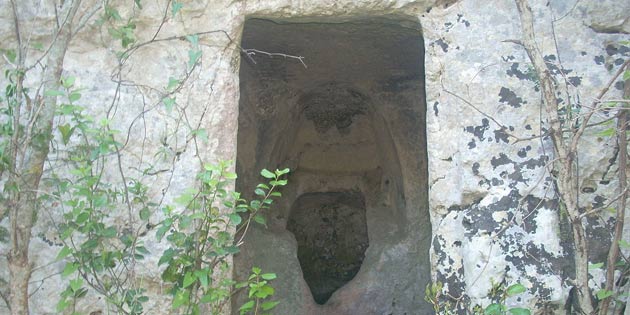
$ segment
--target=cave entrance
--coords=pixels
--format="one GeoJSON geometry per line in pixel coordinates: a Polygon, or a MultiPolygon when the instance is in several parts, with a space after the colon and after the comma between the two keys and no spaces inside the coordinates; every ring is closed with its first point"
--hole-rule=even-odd
{"type": "MultiPolygon", "coordinates": [[[[420,25],[415,21],[397,17],[382,17],[335,21],[318,21],[307,18],[287,20],[248,19],[244,27],[241,46],[267,52],[303,56],[308,69],[295,59],[261,53],[242,55],[240,70],[240,95],[237,167],[237,191],[250,192],[262,179],[258,175],[261,168],[290,167],[289,185],[283,188],[283,197],[265,214],[266,226],[251,226],[234,264],[235,277],[240,280],[248,277],[252,265],[279,274],[273,285],[281,302],[273,312],[284,314],[340,314],[431,313],[431,308],[422,299],[425,286],[430,279],[429,252],[431,232],[427,200],[427,170],[424,75],[424,48],[420,25]]],[[[234,298],[235,313],[247,296],[234,298]]]]}

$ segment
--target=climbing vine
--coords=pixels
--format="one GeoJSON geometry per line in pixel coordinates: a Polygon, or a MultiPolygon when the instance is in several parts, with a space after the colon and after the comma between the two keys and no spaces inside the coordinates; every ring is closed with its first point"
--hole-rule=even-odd
{"type": "MultiPolygon", "coordinates": [[[[18,2],[11,0],[17,47],[3,47],[0,52],[8,63],[4,79],[6,86],[0,109],[0,181],[3,189],[0,222],[8,218],[9,229],[0,228],[0,241],[10,236],[8,260],[11,274],[0,290],[0,294],[11,314],[29,314],[29,283],[42,283],[55,274],[32,280],[33,269],[28,254],[33,227],[39,219],[50,223],[55,235],[37,235],[60,249],[53,264],[62,264],[60,275],[67,285],[60,295],[55,311],[79,314],[81,302],[90,294],[100,295],[108,312],[124,314],[145,314],[152,311],[147,308],[153,279],[142,270],[147,267],[161,270],[160,285],[170,297],[170,305],[177,314],[217,314],[224,311],[231,295],[243,290],[250,299],[239,309],[242,314],[272,310],[279,302],[270,300],[274,293],[272,282],[277,276],[254,266],[248,279],[233,280],[230,273],[230,259],[236,253],[250,224],[266,224],[263,212],[280,196],[288,169],[260,172],[266,181],[255,188],[255,199],[248,202],[232,191],[236,174],[231,171],[232,162],[208,163],[202,159],[202,152],[209,139],[208,131],[203,127],[210,103],[193,109],[185,99],[178,99],[184,89],[190,89],[199,78],[204,60],[203,36],[218,34],[227,38],[227,46],[235,46],[246,54],[224,30],[212,30],[167,37],[161,36],[169,22],[177,18],[185,7],[183,1],[167,1],[157,27],[148,37],[137,34],[137,16],[143,9],[143,2],[138,0],[125,4],[112,1],[99,1],[83,6],[80,0],[65,0],[57,13],[55,29],[49,46],[30,42],[18,2]],[[79,85],[81,78],[63,72],[64,57],[72,39],[88,29],[106,43],[117,43],[110,51],[116,63],[111,69],[112,94],[88,98],[91,87],[79,85]],[[179,49],[184,49],[186,57],[162,87],[147,86],[127,77],[132,59],[141,48],[149,48],[161,42],[170,42],[179,49]],[[181,168],[180,156],[191,153],[197,158],[201,171],[193,178],[187,179],[188,187],[173,189],[176,175],[181,168]],[[123,96],[124,92],[140,95],[141,109],[125,126],[120,123],[131,104],[123,96]],[[167,128],[157,137],[147,132],[147,116],[163,118],[167,128]],[[157,249],[161,253],[157,262],[148,259],[157,249]],[[156,182],[163,189],[156,192],[156,182]]],[[[209,85],[209,93],[213,93],[214,76],[209,85]]]]}

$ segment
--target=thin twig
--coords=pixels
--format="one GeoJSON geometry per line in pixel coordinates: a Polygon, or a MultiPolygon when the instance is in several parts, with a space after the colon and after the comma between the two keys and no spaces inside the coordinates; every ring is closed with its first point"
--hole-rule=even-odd
{"type": "Polygon", "coordinates": [[[304,61],[304,57],[303,56],[299,56],[289,55],[282,53],[272,53],[259,50],[255,49],[242,49],[242,50],[249,58],[254,64],[256,64],[255,59],[254,61],[253,56],[257,53],[266,55],[270,57],[278,56],[286,58],[295,59],[299,60],[305,68],[308,68],[304,61]]]}
{"type": "MultiPolygon", "coordinates": [[[[619,206],[616,212],[616,217],[613,240],[611,244],[607,260],[606,277],[606,284],[605,289],[608,291],[613,291],[615,285],[614,280],[616,265],[620,250],[619,243],[623,236],[623,232],[626,207],[626,200],[628,192],[626,175],[627,165],[627,156],[628,152],[626,136],[626,130],[627,112],[621,110],[617,115],[617,140],[619,149],[618,174],[618,178],[619,182],[618,186],[620,193],[619,202],[619,206]]],[[[611,296],[602,301],[600,309],[600,315],[606,315],[611,300],[611,296]]],[[[624,98],[630,98],[630,80],[625,80],[624,93],[624,98]]]]}
{"type": "MultiPolygon", "coordinates": [[[[621,76],[630,63],[630,59],[627,59],[622,65],[615,74],[608,82],[605,86],[600,92],[596,98],[598,100],[603,98],[610,88],[616,81],[619,76],[621,76]]],[[[577,144],[585,130],[587,126],[590,119],[594,112],[592,109],[586,116],[583,121],[579,128],[576,132],[572,139],[571,148],[576,148],[577,144]]],[[[597,108],[600,103],[596,101],[590,106],[594,109],[597,108]]]]}

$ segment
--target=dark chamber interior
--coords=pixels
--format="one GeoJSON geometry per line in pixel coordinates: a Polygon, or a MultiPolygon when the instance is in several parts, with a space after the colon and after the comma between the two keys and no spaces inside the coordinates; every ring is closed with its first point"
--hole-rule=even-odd
{"type": "Polygon", "coordinates": [[[359,192],[327,192],[325,193],[309,193],[301,195],[293,204],[287,225],[287,229],[295,235],[298,246],[298,251],[297,255],[306,281],[316,302],[323,305],[336,290],[352,279],[359,270],[369,244],[366,221],[365,199],[359,192]]]}
{"type": "Polygon", "coordinates": [[[235,259],[235,278],[244,279],[253,265],[278,273],[275,283],[277,294],[283,301],[275,312],[290,314],[372,314],[379,304],[378,313],[398,313],[423,311],[422,291],[429,278],[428,253],[431,230],[428,213],[424,78],[424,48],[419,23],[402,19],[381,17],[323,23],[307,18],[299,20],[278,20],[250,19],[245,23],[241,46],[245,48],[304,57],[307,69],[298,60],[263,53],[241,54],[239,123],[237,157],[237,191],[251,191],[261,180],[257,175],[262,168],[290,168],[289,185],[283,188],[283,197],[266,213],[267,227],[252,226],[241,252],[235,259]]]}

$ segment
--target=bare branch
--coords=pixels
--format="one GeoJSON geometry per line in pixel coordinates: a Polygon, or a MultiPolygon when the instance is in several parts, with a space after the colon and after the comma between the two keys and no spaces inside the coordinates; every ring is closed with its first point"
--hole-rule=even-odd
{"type": "Polygon", "coordinates": [[[278,56],[286,58],[296,59],[300,61],[304,67],[304,68],[308,68],[306,64],[303,62],[304,58],[303,56],[299,56],[289,55],[282,53],[271,53],[255,49],[242,49],[242,50],[249,58],[254,64],[256,64],[255,60],[252,57],[257,53],[263,54],[268,56],[271,57],[278,56]]]}
{"type": "MultiPolygon", "coordinates": [[[[594,109],[596,109],[601,102],[595,101],[591,106],[593,109],[587,114],[579,128],[576,132],[572,139],[571,148],[577,148],[577,144],[580,138],[587,126],[590,119],[594,112],[594,109]]],[[[615,74],[608,82],[596,98],[596,100],[602,99],[617,79],[624,71],[630,64],[630,59],[627,59],[622,65],[615,74]]]]}
{"type": "MultiPolygon", "coordinates": [[[[627,158],[628,150],[626,136],[626,128],[628,113],[625,111],[620,111],[617,115],[617,144],[619,149],[618,174],[618,178],[619,182],[618,187],[620,193],[619,204],[616,214],[616,219],[615,223],[614,236],[609,250],[606,268],[606,284],[605,289],[609,291],[613,291],[615,284],[615,270],[620,251],[619,242],[622,239],[626,207],[626,201],[628,193],[626,173],[627,165],[627,158]]],[[[606,315],[611,300],[611,296],[602,301],[600,309],[600,315],[606,315]]],[[[630,98],[630,80],[625,80],[624,89],[624,98],[630,98]]]]}
{"type": "MultiPolygon", "coordinates": [[[[585,230],[580,218],[580,211],[577,198],[577,177],[574,171],[577,145],[577,141],[573,141],[568,147],[563,135],[562,121],[558,112],[560,108],[556,96],[556,90],[553,78],[537,45],[535,40],[534,21],[533,14],[526,0],[515,0],[520,16],[523,35],[522,44],[540,80],[543,104],[548,117],[549,133],[552,140],[555,154],[558,161],[555,166],[557,173],[555,181],[559,196],[567,211],[571,224],[575,250],[574,262],[575,266],[575,286],[578,297],[578,303],[582,313],[592,314],[594,310],[591,292],[589,287],[588,260],[588,244],[586,238],[585,230]]],[[[585,128],[587,121],[580,127],[585,128]]]]}

